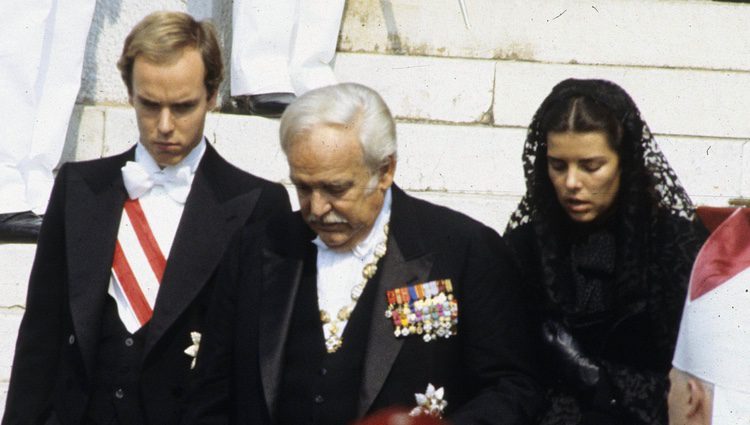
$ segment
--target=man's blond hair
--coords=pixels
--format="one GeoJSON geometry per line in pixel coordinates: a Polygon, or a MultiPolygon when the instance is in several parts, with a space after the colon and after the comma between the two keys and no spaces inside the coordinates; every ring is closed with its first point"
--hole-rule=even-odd
{"type": "Polygon", "coordinates": [[[126,38],[121,56],[116,64],[127,87],[129,96],[133,94],[133,67],[136,57],[142,56],[150,62],[161,64],[167,64],[180,58],[185,48],[194,48],[198,50],[202,57],[205,70],[204,82],[209,98],[217,92],[223,78],[223,64],[219,45],[215,30],[212,24],[206,21],[197,21],[187,13],[167,11],[161,11],[150,14],[144,18],[134,27],[126,38]]]}

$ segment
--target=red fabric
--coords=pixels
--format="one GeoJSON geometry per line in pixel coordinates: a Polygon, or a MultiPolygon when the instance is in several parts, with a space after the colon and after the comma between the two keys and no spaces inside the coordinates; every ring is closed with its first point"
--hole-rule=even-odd
{"type": "Polygon", "coordinates": [[[707,229],[712,232],[734,212],[739,207],[724,207],[702,206],[696,207],[696,212],[707,229]]]}
{"type": "MultiPolygon", "coordinates": [[[[141,287],[128,261],[121,244],[117,240],[113,260],[113,270],[134,313],[141,325],[145,325],[153,315],[153,310],[145,296],[141,287]]],[[[158,282],[161,282],[166,265],[166,260],[153,234],[138,199],[125,201],[124,210],[133,226],[133,230],[158,282]]]]}
{"type": "Polygon", "coordinates": [[[128,199],[125,203],[125,210],[134,228],[135,233],[156,277],[159,282],[161,282],[166,265],[166,260],[157,242],[154,237],[138,199],[132,200],[128,199]]]}
{"type": "Polygon", "coordinates": [[[143,325],[149,321],[153,314],[153,312],[141,289],[118,241],[117,240],[115,248],[113,263],[113,270],[124,291],[139,322],[143,325]]]}
{"type": "Polygon", "coordinates": [[[422,415],[414,417],[409,416],[408,411],[402,408],[388,408],[375,413],[358,421],[354,425],[445,425],[449,423],[446,421],[431,417],[422,415]]]}
{"type": "Polygon", "coordinates": [[[714,231],[703,246],[696,259],[690,283],[690,301],[694,300],[716,288],[737,274],[750,266],[750,208],[739,208],[714,231]]]}

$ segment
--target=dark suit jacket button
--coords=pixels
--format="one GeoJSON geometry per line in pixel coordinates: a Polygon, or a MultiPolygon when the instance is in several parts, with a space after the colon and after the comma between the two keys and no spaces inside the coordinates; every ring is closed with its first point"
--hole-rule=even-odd
{"type": "Polygon", "coordinates": [[[317,404],[321,404],[325,401],[323,396],[321,395],[316,395],[314,399],[315,403],[317,404]]]}
{"type": "Polygon", "coordinates": [[[133,338],[129,337],[125,339],[125,344],[128,348],[129,347],[133,346],[134,342],[133,338]]]}
{"type": "Polygon", "coordinates": [[[124,395],[124,391],[120,388],[121,389],[117,389],[114,394],[115,398],[119,399],[123,399],[125,394],[124,395]]]}
{"type": "Polygon", "coordinates": [[[72,333],[71,335],[69,335],[68,341],[69,345],[73,345],[75,342],[75,337],[72,333]]]}
{"type": "Polygon", "coordinates": [[[321,368],[319,372],[321,376],[325,376],[327,373],[327,369],[325,368],[321,368]]]}

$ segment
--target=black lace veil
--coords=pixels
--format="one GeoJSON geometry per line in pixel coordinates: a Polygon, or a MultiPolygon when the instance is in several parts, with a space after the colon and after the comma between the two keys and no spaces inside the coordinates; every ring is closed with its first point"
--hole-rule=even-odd
{"type": "MultiPolygon", "coordinates": [[[[629,158],[621,158],[624,174],[631,177],[622,181],[621,190],[648,195],[648,199],[641,199],[640,205],[630,205],[629,208],[655,208],[666,210],[675,215],[691,220],[694,216],[694,206],[669,164],[657,145],[646,123],[642,120],[639,110],[629,95],[620,86],[605,80],[590,80],[568,79],[557,84],[538,109],[529,127],[522,157],[527,192],[510,218],[507,229],[512,229],[536,219],[546,210],[554,209],[549,200],[554,198],[546,167],[547,140],[541,125],[545,115],[552,105],[565,101],[573,97],[586,97],[608,108],[620,119],[623,126],[623,144],[629,158]]],[[[636,201],[627,196],[620,196],[618,202],[636,201]]]]}

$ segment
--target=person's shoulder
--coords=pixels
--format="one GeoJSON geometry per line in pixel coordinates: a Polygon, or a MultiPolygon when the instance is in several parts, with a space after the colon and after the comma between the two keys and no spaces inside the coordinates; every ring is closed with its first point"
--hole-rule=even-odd
{"type": "Polygon", "coordinates": [[[664,253],[658,257],[666,258],[670,256],[668,253],[675,253],[675,255],[686,258],[690,263],[696,254],[709,235],[709,232],[697,216],[690,217],[675,214],[669,211],[661,211],[657,216],[657,221],[652,250],[664,253]]]}
{"type": "Polygon", "coordinates": [[[284,191],[286,190],[282,184],[277,182],[272,181],[243,170],[229,163],[230,168],[226,169],[227,173],[228,181],[232,182],[231,184],[244,191],[248,191],[257,188],[278,192],[284,191]]]}
{"type": "Polygon", "coordinates": [[[407,195],[418,215],[427,220],[423,221],[424,226],[439,228],[453,228],[457,227],[464,228],[486,228],[492,230],[486,225],[464,213],[443,205],[436,204],[428,201],[407,195]]]}
{"type": "Polygon", "coordinates": [[[67,162],[69,166],[82,169],[109,167],[116,166],[120,164],[124,164],[129,160],[133,160],[134,156],[134,148],[132,147],[124,151],[111,155],[85,160],[79,160],[67,162]]]}
{"type": "Polygon", "coordinates": [[[702,241],[706,239],[709,233],[697,215],[689,217],[685,215],[679,215],[672,212],[662,210],[656,215],[657,225],[657,229],[660,238],[668,239],[688,237],[702,241]]]}
{"type": "Polygon", "coordinates": [[[280,184],[272,182],[242,169],[227,160],[212,148],[206,151],[204,159],[201,165],[207,172],[207,174],[223,180],[231,181],[235,186],[252,187],[263,187],[280,186],[280,184]]]}
{"type": "Polygon", "coordinates": [[[538,246],[540,241],[535,231],[533,223],[529,222],[525,222],[515,227],[507,229],[503,235],[503,241],[515,263],[521,267],[525,271],[537,264],[540,259],[538,246]]]}
{"type": "Polygon", "coordinates": [[[242,240],[243,244],[250,245],[283,256],[302,256],[305,248],[314,239],[315,235],[311,229],[306,225],[299,211],[290,210],[269,216],[262,220],[254,222],[248,221],[236,236],[242,240]]]}
{"type": "Polygon", "coordinates": [[[503,238],[511,240],[521,240],[526,239],[530,237],[534,234],[534,228],[533,224],[529,221],[528,221],[511,228],[507,228],[503,234],[503,238]]]}
{"type": "Polygon", "coordinates": [[[406,194],[403,200],[400,196],[394,198],[394,204],[400,200],[408,205],[403,209],[396,206],[391,210],[403,214],[414,215],[411,219],[421,229],[422,234],[430,238],[456,240],[481,238],[488,241],[493,240],[500,240],[500,236],[494,229],[462,212],[418,198],[406,194]]]}
{"type": "Polygon", "coordinates": [[[209,148],[206,152],[203,160],[201,166],[207,178],[214,181],[231,195],[236,195],[242,193],[248,192],[254,189],[259,188],[276,193],[285,193],[286,190],[282,184],[265,179],[242,169],[231,163],[220,155],[215,149],[209,148]]]}
{"type": "Polygon", "coordinates": [[[126,151],[115,155],[87,160],[65,162],[60,166],[58,174],[64,174],[71,173],[75,175],[79,175],[87,179],[97,179],[106,178],[106,176],[119,174],[122,166],[130,159],[132,159],[133,154],[132,149],[126,151]]]}
{"type": "Polygon", "coordinates": [[[525,222],[511,228],[506,229],[502,236],[508,246],[513,250],[521,250],[525,247],[530,245],[534,241],[536,240],[536,234],[534,229],[534,225],[530,222],[525,222]]]}

